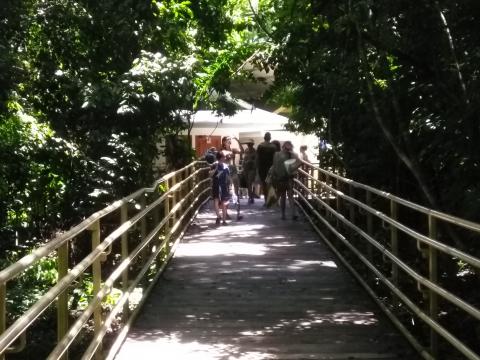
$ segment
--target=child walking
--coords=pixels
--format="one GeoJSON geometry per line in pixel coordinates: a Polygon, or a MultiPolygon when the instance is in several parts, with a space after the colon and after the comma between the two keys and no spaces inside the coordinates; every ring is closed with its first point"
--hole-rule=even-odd
{"type": "Polygon", "coordinates": [[[214,203],[214,208],[217,216],[216,223],[218,226],[221,221],[223,225],[226,225],[227,211],[227,205],[230,199],[230,174],[228,165],[226,163],[226,155],[222,152],[218,152],[216,156],[217,160],[216,168],[212,177],[212,196],[214,203]]]}

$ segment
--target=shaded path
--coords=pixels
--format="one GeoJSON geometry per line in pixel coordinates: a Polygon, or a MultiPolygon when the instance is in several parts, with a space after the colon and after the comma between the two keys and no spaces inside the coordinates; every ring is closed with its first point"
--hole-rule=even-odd
{"type": "Polygon", "coordinates": [[[213,212],[207,209],[201,212],[182,241],[171,264],[155,287],[118,355],[116,360],[147,359],[244,359],[417,359],[410,348],[371,300],[345,269],[339,265],[328,249],[304,221],[280,221],[278,212],[265,209],[256,204],[243,208],[244,221],[233,221],[227,226],[215,227],[213,212]]]}

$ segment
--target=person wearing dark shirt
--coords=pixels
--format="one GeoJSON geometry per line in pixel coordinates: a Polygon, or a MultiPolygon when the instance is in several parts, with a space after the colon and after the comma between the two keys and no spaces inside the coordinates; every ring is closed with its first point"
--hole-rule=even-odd
{"type": "Polygon", "coordinates": [[[293,196],[293,190],[294,178],[298,168],[301,164],[297,154],[293,152],[293,144],[289,141],[285,141],[281,151],[275,153],[272,168],[272,173],[273,185],[276,189],[277,195],[280,199],[281,217],[285,221],[286,201],[287,196],[291,210],[293,220],[297,220],[298,218],[295,207],[293,196]]]}
{"type": "Polygon", "coordinates": [[[245,149],[243,161],[243,174],[245,177],[248,193],[249,203],[252,204],[254,203],[254,186],[256,174],[256,149],[252,146],[254,146],[254,139],[250,139],[246,143],[247,145],[247,149],[245,149]]]}
{"type": "Polygon", "coordinates": [[[218,152],[216,156],[217,162],[215,165],[214,172],[212,178],[212,196],[214,203],[214,208],[217,216],[216,220],[216,224],[219,225],[221,221],[225,226],[227,218],[227,205],[229,201],[231,196],[230,191],[230,177],[229,168],[225,161],[226,161],[226,156],[222,152],[218,152]]]}
{"type": "Polygon", "coordinates": [[[271,142],[271,134],[267,131],[264,136],[264,142],[260,143],[257,148],[256,166],[260,181],[265,202],[264,207],[266,203],[268,187],[265,181],[269,170],[272,165],[273,161],[273,157],[276,151],[276,147],[271,142]]]}

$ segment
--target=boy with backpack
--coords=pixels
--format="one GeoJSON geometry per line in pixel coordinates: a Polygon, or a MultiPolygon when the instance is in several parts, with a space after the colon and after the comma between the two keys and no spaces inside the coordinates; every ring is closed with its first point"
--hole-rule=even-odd
{"type": "Polygon", "coordinates": [[[227,213],[227,204],[229,203],[231,195],[230,192],[230,173],[228,165],[226,162],[226,155],[222,152],[218,152],[216,155],[217,162],[212,176],[212,197],[214,204],[214,208],[217,216],[216,220],[216,224],[219,225],[221,221],[223,225],[226,225],[227,213]]]}

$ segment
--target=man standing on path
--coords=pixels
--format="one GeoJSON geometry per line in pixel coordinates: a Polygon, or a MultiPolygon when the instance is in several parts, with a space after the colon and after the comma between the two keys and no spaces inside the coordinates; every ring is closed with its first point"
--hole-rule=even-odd
{"type": "Polygon", "coordinates": [[[254,140],[250,139],[246,142],[247,148],[244,153],[243,164],[243,174],[245,178],[247,186],[248,194],[248,203],[253,205],[254,201],[254,189],[256,173],[256,149],[252,146],[254,146],[254,140]]]}
{"type": "Polygon", "coordinates": [[[262,190],[264,196],[265,206],[266,204],[268,187],[265,181],[269,170],[273,163],[273,157],[276,151],[276,147],[271,142],[271,136],[270,132],[266,132],[264,136],[265,141],[259,144],[257,148],[256,166],[261,184],[262,190]]]}

